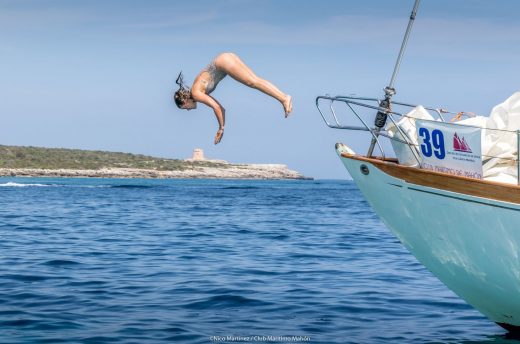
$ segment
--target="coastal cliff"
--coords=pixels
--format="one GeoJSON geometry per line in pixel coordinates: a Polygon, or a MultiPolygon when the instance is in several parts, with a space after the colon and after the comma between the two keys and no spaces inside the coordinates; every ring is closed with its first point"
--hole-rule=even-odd
{"type": "Polygon", "coordinates": [[[0,176],[51,177],[86,177],[109,178],[204,178],[227,179],[312,179],[290,169],[285,165],[277,164],[235,164],[220,160],[196,160],[166,159],[142,155],[126,153],[57,148],[25,147],[0,145],[0,176]]]}

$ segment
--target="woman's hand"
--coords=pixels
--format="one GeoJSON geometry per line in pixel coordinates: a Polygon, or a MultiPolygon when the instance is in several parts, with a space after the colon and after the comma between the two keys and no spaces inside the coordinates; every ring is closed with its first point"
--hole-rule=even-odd
{"type": "Polygon", "coordinates": [[[223,136],[224,132],[224,128],[221,128],[217,131],[214,142],[215,145],[219,143],[221,140],[223,136]]]}
{"type": "Polygon", "coordinates": [[[212,108],[217,119],[219,126],[219,130],[218,130],[214,141],[215,145],[220,142],[224,133],[225,115],[225,110],[219,102],[212,97],[208,95],[201,91],[197,91],[196,89],[192,89],[192,96],[195,101],[200,102],[212,108]]]}

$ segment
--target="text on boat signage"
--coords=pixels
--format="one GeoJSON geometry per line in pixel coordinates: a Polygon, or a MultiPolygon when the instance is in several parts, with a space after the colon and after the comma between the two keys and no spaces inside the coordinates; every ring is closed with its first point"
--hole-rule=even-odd
{"type": "Polygon", "coordinates": [[[416,123],[420,156],[421,156],[421,167],[426,169],[472,178],[482,179],[481,134],[481,128],[459,125],[451,123],[438,122],[418,119],[416,123]]]}

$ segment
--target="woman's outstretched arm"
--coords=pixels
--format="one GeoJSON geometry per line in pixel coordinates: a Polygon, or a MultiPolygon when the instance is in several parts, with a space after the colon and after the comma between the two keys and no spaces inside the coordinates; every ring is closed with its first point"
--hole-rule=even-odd
{"type": "Polygon", "coordinates": [[[220,142],[224,133],[225,119],[225,110],[219,102],[212,97],[202,92],[192,92],[192,96],[195,101],[202,103],[212,108],[217,119],[219,125],[219,129],[215,137],[214,143],[217,144],[220,142]]]}

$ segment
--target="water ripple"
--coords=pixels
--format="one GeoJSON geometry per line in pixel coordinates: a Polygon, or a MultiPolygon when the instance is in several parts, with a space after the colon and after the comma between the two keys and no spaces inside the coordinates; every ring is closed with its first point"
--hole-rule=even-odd
{"type": "Polygon", "coordinates": [[[0,324],[3,343],[209,343],[212,336],[309,336],[311,343],[448,343],[475,342],[513,343],[514,339],[459,299],[419,264],[383,226],[351,181],[230,181],[208,180],[144,180],[1,178],[0,219],[0,250],[0,324]]]}

